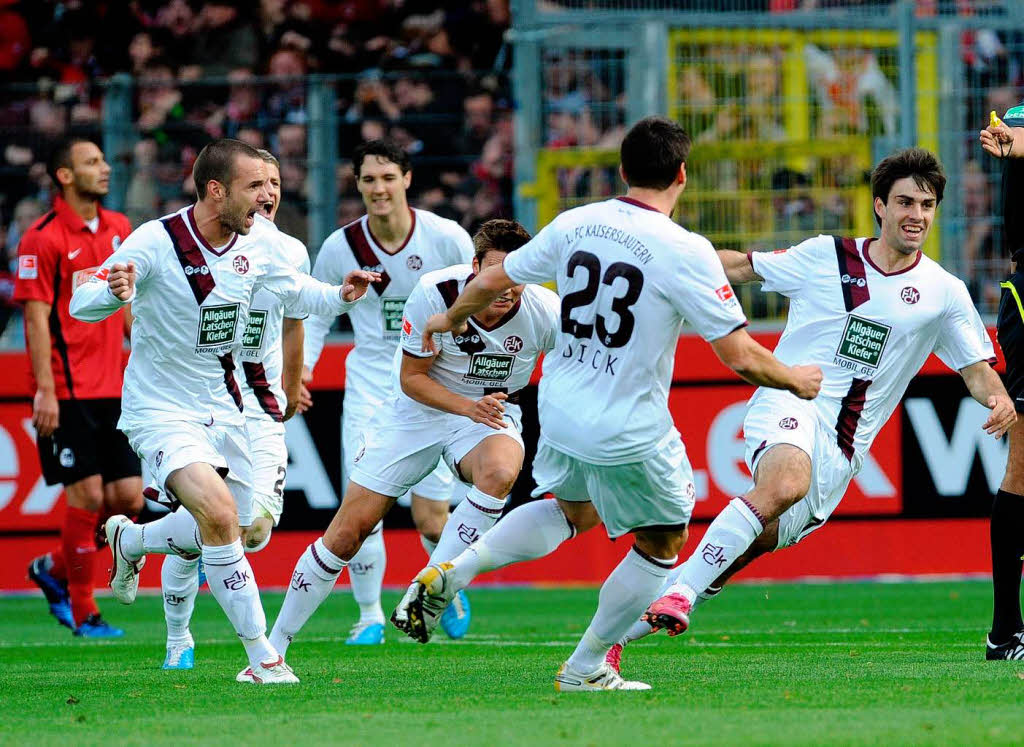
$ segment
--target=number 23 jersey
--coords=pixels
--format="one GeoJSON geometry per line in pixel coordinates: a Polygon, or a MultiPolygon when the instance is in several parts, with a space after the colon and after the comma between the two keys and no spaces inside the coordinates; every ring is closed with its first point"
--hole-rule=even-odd
{"type": "Polygon", "coordinates": [[[955,372],[981,361],[995,362],[992,342],[963,282],[921,253],[910,267],[894,273],[885,273],[872,262],[868,247],[875,239],[819,235],[784,251],[749,253],[754,271],[764,279],[762,290],[779,292],[791,300],[786,326],[774,353],[785,364],[814,364],[821,367],[824,378],[819,396],[813,401],[823,426],[835,429],[838,444],[847,459],[860,461],[900,401],[908,384],[932,352],[955,372]]]}
{"type": "Polygon", "coordinates": [[[617,198],[569,210],[556,218],[531,241],[507,257],[503,265],[508,276],[518,283],[556,280],[561,298],[559,329],[554,349],[545,357],[539,392],[539,410],[542,439],[558,450],[593,464],[620,464],[642,461],[656,453],[659,441],[674,427],[667,404],[677,340],[685,317],[706,341],[722,338],[747,322],[710,241],[681,227],[660,211],[628,198],[617,198]]]}

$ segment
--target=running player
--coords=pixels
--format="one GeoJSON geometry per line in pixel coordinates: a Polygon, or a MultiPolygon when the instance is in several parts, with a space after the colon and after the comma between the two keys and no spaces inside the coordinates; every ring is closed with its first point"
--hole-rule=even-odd
{"type": "MultiPolygon", "coordinates": [[[[753,395],[744,422],[747,464],[753,476],[753,488],[731,501],[711,524],[698,549],[673,574],[674,582],[643,616],[647,622],[676,636],[687,628],[692,605],[717,593],[730,576],[761,554],[796,544],[826,522],[860,468],[875,436],[899,404],[907,386],[932,352],[961,375],[974,399],[992,411],[982,428],[999,439],[1017,421],[1014,407],[991,363],[996,362],[991,341],[963,282],[921,252],[947,182],[939,162],[930,152],[917,148],[900,151],[879,162],[870,179],[880,237],[852,239],[821,235],[782,252],[718,252],[731,283],[761,281],[763,290],[780,292],[791,299],[787,324],[775,352],[781,361],[812,361],[825,371],[821,394],[812,402],[804,402],[786,393],[760,388],[753,395]]],[[[629,637],[650,632],[650,626],[640,622],[629,637]]]]}
{"type": "MultiPolygon", "coordinates": [[[[438,336],[436,354],[422,352],[421,333],[429,317],[446,309],[470,279],[484,268],[499,266],[530,238],[528,232],[512,220],[493,220],[484,224],[474,238],[476,253],[473,263],[428,273],[420,281],[405,304],[400,351],[396,351],[392,372],[392,393],[366,426],[344,501],[323,537],[313,542],[297,562],[287,595],[270,637],[273,646],[282,653],[334,586],[339,574],[396,500],[434,470],[440,458],[471,487],[448,523],[432,555],[446,560],[495,523],[522,465],[524,454],[517,394],[528,383],[539,356],[553,345],[558,319],[557,295],[536,285],[511,287],[472,317],[463,334],[438,336]]],[[[398,613],[392,620],[403,629],[408,625],[398,613]]]]}
{"type": "MultiPolygon", "coordinates": [[[[387,399],[392,362],[398,345],[404,303],[423,274],[455,265],[468,265],[474,256],[472,238],[456,223],[426,211],[410,208],[406,196],[412,177],[409,155],[390,140],[376,140],[359,145],[352,156],[358,188],[367,211],[365,216],[328,236],[317,257],[312,275],[322,281],[336,283],[353,269],[380,269],[382,278],[350,314],[356,342],[346,362],[345,390],[342,415],[343,485],[348,483],[361,435],[372,416],[387,399]]],[[[381,588],[387,559],[380,526],[377,526],[348,565],[353,594],[361,613],[346,642],[350,644],[378,644],[384,641],[384,615],[381,605],[381,588]]],[[[411,489],[411,513],[428,555],[433,551],[447,520],[453,483],[451,472],[440,461],[436,469],[411,489]]],[[[307,380],[319,357],[334,317],[313,316],[306,323],[305,376],[307,380]]],[[[469,605],[463,597],[454,604],[446,619],[447,629],[455,638],[465,634],[469,624],[469,605]]]]}
{"type": "MultiPolygon", "coordinates": [[[[199,202],[162,219],[148,222],[135,231],[72,298],[71,313],[81,320],[98,321],[134,301],[133,346],[125,376],[123,413],[118,424],[161,487],[187,508],[197,522],[202,544],[201,554],[211,590],[244,645],[251,665],[237,679],[257,683],[294,683],[297,679],[267,640],[265,619],[252,569],[243,552],[238,527],[252,522],[252,481],[248,439],[245,434],[242,396],[235,375],[235,357],[240,351],[254,292],[263,287],[281,298],[291,310],[339,314],[357,301],[380,274],[357,271],[349,274],[343,287],[329,286],[300,273],[287,262],[279,231],[257,212],[268,200],[265,165],[258,151],[243,143],[222,138],[204,147],[192,168],[199,202]]],[[[127,605],[134,601],[146,553],[174,551],[174,514],[160,520],[160,533],[116,515],[105,523],[113,560],[110,585],[114,596],[127,605]]]]}
{"type": "Polygon", "coordinates": [[[634,125],[622,142],[620,174],[629,187],[626,196],[573,209],[560,215],[522,249],[474,279],[447,313],[432,317],[425,330],[424,347],[432,346],[430,335],[449,331],[461,335],[467,318],[516,283],[556,280],[562,297],[560,330],[554,350],[545,357],[539,404],[541,435],[534,467],[538,495],[551,492],[559,499],[533,502],[517,508],[453,562],[431,565],[419,573],[420,597],[428,611],[441,606],[480,572],[548,554],[567,538],[602,521],[612,539],[633,532],[636,543],[602,586],[597,612],[577,648],[556,675],[558,691],[649,689],[645,683],[623,681],[605,662],[605,656],[656,595],[684,543],[695,497],[692,470],[666,404],[676,344],[685,316],[728,366],[752,383],[788,389],[804,399],[816,396],[822,374],[816,366],[784,366],[744,331],[746,320],[709,241],[671,221],[670,215],[684,189],[690,138],[680,126],[662,117],[648,117],[634,125]]]}
{"type": "MultiPolygon", "coordinates": [[[[1007,388],[1019,412],[1024,410],[1024,269],[1021,264],[1024,259],[1024,160],[1024,104],[1011,108],[1001,121],[997,116],[979,135],[983,149],[993,157],[1004,159],[1001,208],[1005,246],[1011,258],[1009,276],[1003,283],[997,323],[997,336],[1005,357],[1007,388]]],[[[1024,420],[1019,420],[1009,435],[1009,450],[1005,475],[993,502],[990,523],[993,595],[993,623],[987,638],[986,660],[1024,660],[1024,622],[1021,605],[1021,583],[1024,552],[1024,420]]]]}
{"type": "MultiPolygon", "coordinates": [[[[243,334],[240,355],[245,376],[241,386],[246,427],[252,464],[253,488],[252,523],[241,527],[241,540],[247,553],[257,552],[268,544],[272,528],[278,524],[283,508],[283,495],[288,462],[283,422],[293,415],[298,404],[302,369],[303,315],[293,314],[269,291],[260,289],[254,295],[248,324],[243,334]]],[[[200,581],[198,572],[200,547],[182,547],[191,557],[175,554],[165,556],[161,571],[161,582],[167,633],[167,649],[163,669],[192,669],[194,665],[194,642],[189,626],[200,581]]],[[[275,219],[281,196],[280,164],[269,151],[259,150],[268,172],[266,189],[270,199],[260,207],[260,213],[271,221],[275,219]]],[[[310,267],[307,251],[298,239],[282,234],[282,247],[289,252],[287,261],[301,273],[308,274],[310,267]]]]}
{"type": "Polygon", "coordinates": [[[88,325],[73,318],[67,309],[74,289],[114,252],[131,231],[127,216],[102,208],[99,200],[108,193],[110,169],[100,149],[88,139],[74,136],[59,144],[52,154],[47,168],[59,192],[52,210],[34,224],[20,242],[14,299],[24,303],[26,339],[36,386],[33,415],[43,475],[48,485],[63,483],[67,501],[59,545],[52,552],[32,560],[28,576],[43,590],[53,615],[79,637],[116,637],[124,634],[101,618],[93,593],[97,530],[110,514],[138,514],[143,503],[139,460],[116,425],[120,415],[126,314],[117,313],[98,325],[88,325]]]}

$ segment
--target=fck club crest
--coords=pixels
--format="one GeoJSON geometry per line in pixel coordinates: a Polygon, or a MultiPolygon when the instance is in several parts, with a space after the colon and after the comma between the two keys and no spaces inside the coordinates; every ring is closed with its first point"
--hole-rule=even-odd
{"type": "Polygon", "coordinates": [[[243,255],[238,255],[233,260],[233,269],[239,274],[246,274],[249,270],[249,260],[243,255]]]}
{"type": "Polygon", "coordinates": [[[909,286],[902,288],[901,295],[901,300],[905,303],[911,305],[916,304],[920,299],[920,293],[916,288],[909,286]]]}

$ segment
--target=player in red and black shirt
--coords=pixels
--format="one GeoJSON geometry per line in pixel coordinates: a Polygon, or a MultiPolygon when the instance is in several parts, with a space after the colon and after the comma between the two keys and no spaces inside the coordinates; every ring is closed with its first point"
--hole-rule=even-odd
{"type": "Polygon", "coordinates": [[[69,302],[75,287],[87,281],[132,229],[125,215],[101,208],[99,200],[108,193],[110,170],[99,147],[85,138],[70,138],[58,146],[50,158],[49,172],[59,192],[52,209],[28,229],[20,242],[14,299],[24,304],[26,338],[35,382],[33,417],[43,474],[48,484],[63,483],[68,501],[59,547],[29,564],[29,575],[45,593],[52,614],[78,636],[107,637],[124,635],[101,618],[93,593],[97,529],[110,514],[138,514],[143,502],[139,460],[116,425],[119,418],[123,368],[122,348],[127,322],[121,312],[96,325],[78,321],[69,314],[69,302]]]}

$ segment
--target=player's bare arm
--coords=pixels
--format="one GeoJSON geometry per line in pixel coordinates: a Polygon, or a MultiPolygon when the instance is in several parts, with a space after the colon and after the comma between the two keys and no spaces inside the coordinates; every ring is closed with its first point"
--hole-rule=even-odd
{"type": "Polygon", "coordinates": [[[988,362],[982,361],[963,368],[959,372],[974,399],[991,410],[989,417],[983,425],[984,430],[998,439],[1008,432],[1017,420],[1016,409],[999,376],[988,362]]]}
{"type": "Polygon", "coordinates": [[[300,385],[300,399],[297,411],[300,415],[314,405],[309,387],[312,382],[312,373],[308,366],[302,366],[300,385]]]}
{"type": "Polygon", "coordinates": [[[505,408],[502,402],[508,397],[503,393],[488,394],[475,401],[450,390],[430,377],[428,372],[437,356],[421,357],[404,354],[402,360],[400,381],[403,392],[411,398],[427,406],[450,413],[467,417],[476,422],[487,425],[497,430],[508,428],[502,416],[505,408]]]}
{"type": "Polygon", "coordinates": [[[740,284],[763,280],[763,278],[754,271],[753,266],[747,254],[743,252],[732,250],[716,250],[717,255],[724,268],[727,278],[731,284],[740,284]]]}
{"type": "Polygon", "coordinates": [[[283,360],[282,383],[287,402],[283,420],[287,420],[297,412],[302,403],[303,377],[303,352],[304,330],[302,320],[285,317],[282,322],[282,350],[283,360]]]}
{"type": "Polygon", "coordinates": [[[59,406],[55,391],[55,384],[51,364],[51,346],[50,325],[51,305],[42,301],[30,300],[25,302],[26,339],[34,376],[37,386],[33,401],[32,423],[39,435],[45,437],[52,435],[59,423],[59,406]]]}
{"type": "Polygon", "coordinates": [[[517,284],[505,272],[501,265],[493,265],[484,269],[466,285],[463,291],[446,313],[431,316],[428,320],[423,333],[423,351],[437,353],[432,335],[453,331],[458,334],[464,331],[469,317],[484,310],[504,292],[517,284]]]}
{"type": "Polygon", "coordinates": [[[747,382],[755,385],[788,390],[802,399],[812,399],[816,397],[821,387],[823,377],[820,367],[811,365],[786,366],[775,358],[773,354],[750,337],[744,329],[739,329],[710,343],[719,359],[747,382]]]}

